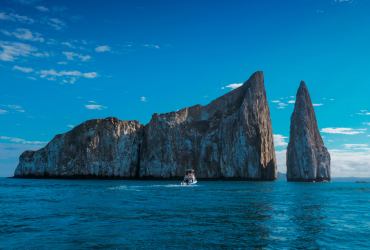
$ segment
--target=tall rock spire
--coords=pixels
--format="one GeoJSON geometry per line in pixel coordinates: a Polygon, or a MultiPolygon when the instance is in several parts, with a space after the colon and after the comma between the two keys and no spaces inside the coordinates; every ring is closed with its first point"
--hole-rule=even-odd
{"type": "Polygon", "coordinates": [[[294,110],[291,117],[290,134],[290,138],[287,150],[287,181],[293,181],[312,182],[329,181],[331,180],[330,159],[330,154],[325,146],[319,131],[315,114],[311,99],[306,84],[302,81],[298,90],[294,110]]]}

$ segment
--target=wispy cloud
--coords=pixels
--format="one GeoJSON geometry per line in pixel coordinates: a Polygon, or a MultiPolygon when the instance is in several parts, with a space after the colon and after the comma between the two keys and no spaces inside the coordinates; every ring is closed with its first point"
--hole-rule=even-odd
{"type": "Polygon", "coordinates": [[[99,52],[110,51],[110,47],[108,46],[99,46],[95,48],[95,51],[99,52]]]}
{"type": "Polygon", "coordinates": [[[57,79],[54,77],[66,77],[68,78],[70,83],[73,84],[76,80],[78,77],[93,78],[100,76],[96,72],[82,73],[79,71],[60,71],[58,72],[53,69],[49,70],[41,70],[40,72],[36,72],[38,75],[39,73],[41,78],[45,78],[48,80],[52,80],[53,81],[57,79]],[[50,76],[47,79],[46,77],[50,76]]]}
{"type": "Polygon", "coordinates": [[[67,42],[62,42],[61,44],[66,46],[70,48],[75,48],[71,43],[67,42]]]}
{"type": "Polygon", "coordinates": [[[63,52],[63,53],[67,58],[69,60],[74,60],[75,57],[77,57],[81,59],[82,61],[86,61],[90,59],[92,57],[88,55],[84,56],[83,55],[72,52],[63,52]]]}
{"type": "Polygon", "coordinates": [[[50,18],[49,20],[48,18],[47,24],[56,29],[57,30],[61,30],[66,27],[66,26],[65,22],[62,21],[56,18],[50,18]]]}
{"type": "Polygon", "coordinates": [[[37,145],[42,144],[40,145],[44,144],[46,144],[49,142],[39,141],[29,141],[22,139],[13,137],[1,136],[0,135],[0,139],[5,140],[6,140],[18,143],[27,144],[32,144],[37,145]]]}
{"type": "Polygon", "coordinates": [[[292,101],[288,101],[288,103],[295,103],[295,100],[290,100],[292,101]]]}
{"type": "Polygon", "coordinates": [[[343,145],[347,148],[353,148],[362,147],[366,147],[369,145],[367,144],[345,144],[343,145]]]}
{"type": "Polygon", "coordinates": [[[17,66],[14,66],[13,69],[21,71],[27,73],[31,72],[34,70],[31,68],[25,68],[17,66]]]}
{"type": "Polygon", "coordinates": [[[276,108],[280,109],[284,109],[286,105],[287,107],[288,105],[289,104],[282,103],[278,103],[279,106],[276,108]]]}
{"type": "Polygon", "coordinates": [[[343,134],[352,135],[357,134],[364,133],[364,129],[360,129],[344,128],[324,128],[319,132],[334,134],[343,134]]]}
{"type": "Polygon", "coordinates": [[[71,125],[67,125],[68,127],[73,128],[75,126],[71,125]]]}
{"type": "Polygon", "coordinates": [[[92,110],[101,110],[107,108],[107,107],[100,105],[85,105],[86,108],[92,110]]]}
{"type": "Polygon", "coordinates": [[[146,102],[147,101],[146,97],[141,97],[141,101],[146,102]]]}
{"type": "Polygon", "coordinates": [[[37,53],[33,54],[33,56],[38,57],[48,57],[51,55],[49,53],[45,52],[43,53],[37,53]]]}
{"type": "Polygon", "coordinates": [[[285,146],[289,144],[285,142],[285,139],[289,137],[285,137],[282,135],[278,134],[274,134],[273,137],[274,141],[274,145],[277,146],[285,146]]]}
{"type": "Polygon", "coordinates": [[[67,64],[67,62],[58,62],[58,64],[63,65],[67,64]]]}
{"type": "Polygon", "coordinates": [[[32,33],[30,30],[26,29],[19,28],[15,31],[17,32],[10,32],[3,30],[1,32],[8,36],[14,36],[22,40],[37,41],[44,42],[44,38],[41,37],[41,34],[37,33],[32,33]]]}
{"type": "Polygon", "coordinates": [[[149,48],[154,48],[158,49],[161,48],[157,45],[149,44],[145,44],[142,46],[149,48]]]}
{"type": "Polygon", "coordinates": [[[49,9],[43,6],[36,6],[35,8],[40,11],[44,12],[48,12],[49,10],[49,9]]]}
{"type": "Polygon", "coordinates": [[[321,104],[313,104],[313,106],[322,106],[324,104],[319,103],[321,104]]]}
{"type": "Polygon", "coordinates": [[[30,53],[37,50],[37,49],[27,44],[20,43],[16,42],[8,42],[0,41],[0,47],[4,49],[3,50],[0,54],[0,60],[7,61],[14,61],[18,56],[22,56],[26,57],[30,55],[30,53]]]}
{"type": "Polygon", "coordinates": [[[8,111],[0,109],[0,114],[4,114],[8,113],[8,111]]]}
{"type": "Polygon", "coordinates": [[[279,103],[281,101],[277,100],[274,100],[271,102],[275,103],[279,103]]]}
{"type": "Polygon", "coordinates": [[[91,73],[87,73],[81,74],[86,78],[94,78],[98,77],[98,74],[95,72],[89,72],[91,73]]]}
{"type": "Polygon", "coordinates": [[[17,21],[22,23],[31,24],[35,22],[33,19],[29,18],[26,16],[19,16],[21,15],[11,13],[7,14],[4,12],[0,12],[0,20],[5,20],[12,21],[16,22],[17,21]]]}
{"type": "Polygon", "coordinates": [[[228,88],[235,89],[243,85],[243,83],[235,83],[225,86],[228,88]]]}

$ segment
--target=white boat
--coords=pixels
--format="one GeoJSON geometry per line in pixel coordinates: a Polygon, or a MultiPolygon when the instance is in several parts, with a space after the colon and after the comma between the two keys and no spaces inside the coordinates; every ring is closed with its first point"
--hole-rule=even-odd
{"type": "Polygon", "coordinates": [[[181,183],[181,185],[189,185],[193,186],[196,185],[197,182],[194,171],[193,169],[189,169],[185,170],[185,175],[184,179],[181,183]]]}

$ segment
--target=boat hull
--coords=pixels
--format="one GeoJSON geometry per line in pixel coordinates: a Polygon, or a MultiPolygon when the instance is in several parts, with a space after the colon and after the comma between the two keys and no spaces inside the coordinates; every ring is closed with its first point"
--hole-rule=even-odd
{"type": "Polygon", "coordinates": [[[197,182],[190,183],[182,182],[181,181],[181,185],[188,186],[196,186],[197,182]]]}

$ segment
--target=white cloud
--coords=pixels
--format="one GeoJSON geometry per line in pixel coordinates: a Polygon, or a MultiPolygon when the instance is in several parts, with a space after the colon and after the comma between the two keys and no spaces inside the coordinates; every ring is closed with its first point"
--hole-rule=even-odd
{"type": "Polygon", "coordinates": [[[225,87],[221,87],[221,89],[225,89],[225,87]]]}
{"type": "Polygon", "coordinates": [[[343,134],[352,135],[362,133],[364,133],[365,132],[361,129],[343,128],[324,128],[319,132],[334,134],[343,134]]]}
{"type": "Polygon", "coordinates": [[[33,69],[31,68],[25,68],[17,66],[14,66],[13,69],[20,70],[20,71],[28,73],[33,71],[33,69]]]}
{"type": "Polygon", "coordinates": [[[7,61],[14,61],[19,56],[25,56],[25,57],[29,56],[32,51],[36,51],[37,49],[27,44],[20,43],[16,42],[8,42],[0,41],[0,46],[3,50],[0,54],[0,60],[7,61]]]}
{"type": "Polygon", "coordinates": [[[146,102],[146,100],[147,102],[146,97],[141,97],[141,101],[146,102]]]}
{"type": "Polygon", "coordinates": [[[32,144],[36,145],[41,144],[46,144],[49,142],[37,141],[28,141],[23,139],[17,138],[12,137],[0,136],[0,139],[4,140],[8,140],[13,142],[27,144],[32,144]]]}
{"type": "Polygon", "coordinates": [[[35,8],[39,10],[40,11],[44,12],[48,12],[49,10],[49,9],[43,6],[36,6],[35,8]]]}
{"type": "Polygon", "coordinates": [[[26,111],[24,110],[18,110],[16,111],[24,113],[26,111]]]}
{"type": "Polygon", "coordinates": [[[296,98],[294,96],[290,96],[292,98],[296,98]]]}
{"type": "Polygon", "coordinates": [[[44,42],[44,38],[41,37],[41,34],[37,33],[33,33],[29,30],[27,29],[19,28],[14,32],[10,32],[3,30],[1,32],[8,36],[14,36],[22,40],[37,41],[44,42]]]}
{"type": "Polygon", "coordinates": [[[331,157],[331,165],[332,177],[370,177],[370,154],[367,152],[353,152],[345,150],[329,150],[331,157]]]}
{"type": "Polygon", "coordinates": [[[282,103],[278,103],[279,106],[276,108],[280,109],[284,109],[286,105],[287,107],[288,105],[289,104],[282,103]]]}
{"type": "Polygon", "coordinates": [[[84,56],[83,55],[72,52],[63,52],[63,53],[67,58],[69,60],[74,60],[74,57],[78,57],[79,58],[83,61],[86,61],[90,59],[92,57],[88,55],[84,56]]]}
{"type": "Polygon", "coordinates": [[[0,105],[2,106],[14,109],[18,109],[23,108],[21,106],[17,105],[0,105]]]}
{"type": "Polygon", "coordinates": [[[34,56],[39,57],[48,57],[51,55],[49,53],[45,52],[43,53],[37,53],[33,54],[34,56]]]}
{"type": "Polygon", "coordinates": [[[73,128],[75,126],[71,125],[67,125],[68,127],[73,128]]]}
{"type": "Polygon", "coordinates": [[[58,64],[62,65],[63,64],[67,64],[67,62],[58,62],[58,64]]]}
{"type": "Polygon", "coordinates": [[[107,107],[100,105],[86,105],[84,106],[88,109],[94,109],[101,110],[105,108],[107,108],[107,107]]]}
{"type": "Polygon", "coordinates": [[[292,101],[288,101],[288,103],[295,103],[295,100],[290,100],[292,101]]]}
{"type": "Polygon", "coordinates": [[[275,100],[271,102],[275,103],[279,103],[281,101],[277,100],[275,100]]]}
{"type": "Polygon", "coordinates": [[[75,48],[71,43],[67,42],[62,42],[61,44],[66,46],[70,48],[75,48]]]}
{"type": "Polygon", "coordinates": [[[285,139],[289,137],[285,137],[282,135],[278,134],[274,134],[273,137],[274,141],[274,145],[277,146],[285,146],[289,144],[285,142],[285,139]]]}
{"type": "Polygon", "coordinates": [[[32,80],[38,80],[34,77],[27,77],[32,80]]]}
{"type": "Polygon", "coordinates": [[[25,16],[19,16],[21,15],[11,13],[7,14],[4,12],[0,12],[0,20],[18,21],[19,22],[29,24],[31,24],[35,22],[34,20],[25,16]]]}
{"type": "Polygon", "coordinates": [[[64,28],[65,26],[66,28],[66,24],[62,21],[58,19],[54,18],[50,18],[47,23],[49,25],[57,30],[60,30],[64,28]]]}
{"type": "Polygon", "coordinates": [[[110,47],[108,46],[98,46],[99,47],[95,48],[95,51],[99,52],[110,51],[110,47]]]}
{"type": "Polygon", "coordinates": [[[335,99],[330,99],[332,101],[335,99]]]}
{"type": "Polygon", "coordinates": [[[71,77],[70,79],[70,83],[73,84],[75,83],[76,79],[75,77],[71,77]]]}
{"type": "Polygon", "coordinates": [[[225,87],[235,89],[243,85],[243,83],[235,83],[231,84],[225,87]]]}
{"type": "Polygon", "coordinates": [[[370,126],[370,123],[363,122],[365,123],[362,123],[370,126]]]}
{"type": "Polygon", "coordinates": [[[85,73],[82,75],[86,78],[94,78],[98,77],[98,74],[95,72],[91,72],[89,73],[85,73]]]}
{"type": "Polygon", "coordinates": [[[368,110],[359,110],[362,112],[366,112],[368,110]]]}
{"type": "Polygon", "coordinates": [[[0,109],[0,114],[4,114],[8,113],[8,111],[0,109]]]}
{"type": "MultiPolygon", "coordinates": [[[[149,44],[145,44],[142,46],[150,48],[154,48],[159,49],[159,46],[157,45],[149,44]]],[[[130,46],[132,45],[127,45],[130,46]]]]}
{"type": "Polygon", "coordinates": [[[42,70],[40,71],[41,77],[44,77],[49,75],[54,76],[81,76],[82,74],[81,72],[77,71],[64,71],[56,72],[56,71],[52,69],[50,70],[42,70]]]}
{"type": "Polygon", "coordinates": [[[88,101],[91,103],[96,103],[96,101],[88,101]]]}
{"type": "Polygon", "coordinates": [[[286,150],[283,150],[279,151],[275,151],[277,164],[278,171],[282,173],[286,173],[286,168],[287,170],[286,163],[286,150]]]}
{"type": "Polygon", "coordinates": [[[209,96],[207,95],[202,98],[207,98],[209,96]]]}
{"type": "Polygon", "coordinates": [[[322,106],[324,104],[313,104],[313,106],[322,106]]]}
{"type": "Polygon", "coordinates": [[[348,148],[362,147],[366,147],[369,145],[367,144],[344,144],[345,147],[348,148]]]}

